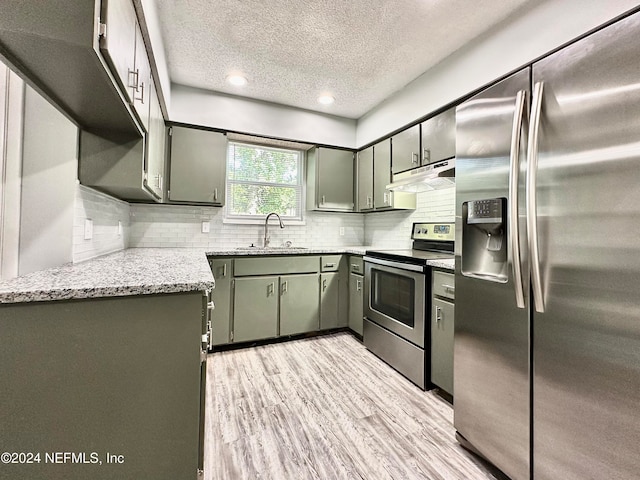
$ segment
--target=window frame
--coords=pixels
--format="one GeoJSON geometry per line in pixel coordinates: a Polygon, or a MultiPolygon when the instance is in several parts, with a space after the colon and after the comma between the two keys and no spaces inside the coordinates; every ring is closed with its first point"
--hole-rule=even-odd
{"type": "Polygon", "coordinates": [[[267,214],[251,215],[235,215],[230,213],[230,207],[232,191],[231,184],[241,184],[263,186],[299,187],[300,191],[299,211],[299,215],[295,217],[289,216],[281,216],[283,221],[286,221],[287,225],[305,225],[306,197],[306,163],[307,151],[299,148],[292,148],[268,145],[258,142],[254,142],[243,140],[228,140],[227,153],[225,161],[225,186],[228,198],[225,204],[225,210],[223,219],[223,223],[238,224],[264,224],[267,214]],[[298,154],[298,173],[299,183],[295,185],[269,182],[253,181],[241,181],[231,180],[229,176],[230,170],[229,165],[231,148],[236,145],[250,147],[263,150],[294,152],[298,154]]]}

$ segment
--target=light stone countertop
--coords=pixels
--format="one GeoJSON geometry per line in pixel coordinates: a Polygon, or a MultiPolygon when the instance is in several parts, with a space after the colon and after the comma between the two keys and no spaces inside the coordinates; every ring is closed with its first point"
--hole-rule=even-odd
{"type": "Polygon", "coordinates": [[[444,269],[449,270],[453,272],[455,268],[455,260],[456,259],[452,258],[451,259],[447,259],[429,260],[427,262],[428,265],[432,267],[444,269]]]}
{"type": "Polygon", "coordinates": [[[214,279],[203,249],[155,248],[132,248],[75,264],[69,264],[32,273],[10,280],[0,282],[0,303],[16,303],[150,294],[200,291],[214,287],[214,279]]]}
{"type": "MultiPolygon", "coordinates": [[[[199,291],[214,287],[215,283],[206,256],[237,256],[340,254],[362,255],[374,248],[365,246],[347,246],[348,247],[276,248],[263,249],[258,248],[131,248],[76,264],[69,264],[32,273],[10,280],[0,282],[0,303],[21,303],[60,300],[199,291]]],[[[455,262],[451,260],[430,260],[428,266],[452,270],[455,262]]]]}

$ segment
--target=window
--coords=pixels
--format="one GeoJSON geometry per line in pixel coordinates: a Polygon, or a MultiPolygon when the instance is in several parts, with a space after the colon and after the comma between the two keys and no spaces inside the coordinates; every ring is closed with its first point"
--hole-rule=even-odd
{"type": "Polygon", "coordinates": [[[303,208],[302,202],[303,174],[303,151],[261,146],[235,142],[230,142],[228,147],[227,170],[227,209],[226,218],[231,219],[260,220],[268,213],[275,212],[285,219],[302,221],[303,208]]]}

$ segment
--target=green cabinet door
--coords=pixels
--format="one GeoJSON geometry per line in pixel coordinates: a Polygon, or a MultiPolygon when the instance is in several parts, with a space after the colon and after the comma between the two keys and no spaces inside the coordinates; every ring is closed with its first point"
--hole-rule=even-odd
{"type": "Polygon", "coordinates": [[[364,280],[362,275],[351,273],[349,281],[349,317],[348,322],[349,328],[360,335],[363,335],[363,303],[364,299],[363,294],[363,290],[364,280]]]}
{"type": "Polygon", "coordinates": [[[368,211],[374,208],[373,200],[374,196],[373,186],[374,180],[374,166],[373,162],[374,158],[374,147],[372,146],[357,153],[357,207],[358,211],[368,211]]]}
{"type": "Polygon", "coordinates": [[[212,292],[212,299],[214,303],[214,309],[212,313],[213,345],[218,345],[230,343],[231,309],[231,291],[232,269],[232,259],[212,259],[210,264],[215,281],[215,287],[212,292]]]}
{"type": "Polygon", "coordinates": [[[340,302],[340,278],[341,276],[339,272],[321,273],[320,292],[320,330],[327,329],[341,327],[340,302]]]}
{"type": "Polygon", "coordinates": [[[391,181],[391,142],[389,138],[374,145],[374,185],[373,200],[375,210],[383,209],[387,209],[391,207],[391,201],[390,192],[386,191],[386,187],[391,181]]]}
{"type": "Polygon", "coordinates": [[[290,335],[308,332],[317,331],[319,327],[319,278],[318,274],[305,274],[301,275],[280,276],[280,335],[290,335]]]}
{"type": "Polygon", "coordinates": [[[259,277],[235,278],[235,285],[233,327],[233,342],[241,342],[276,337],[278,328],[278,276],[267,276],[259,277]]]}
{"type": "Polygon", "coordinates": [[[415,125],[397,134],[392,137],[392,146],[391,150],[392,154],[391,165],[393,174],[419,167],[420,165],[420,125],[415,125]]]}
{"type": "Polygon", "coordinates": [[[454,333],[454,304],[435,297],[432,301],[431,332],[432,336],[431,343],[431,381],[444,390],[452,395],[454,394],[453,389],[454,333]]]}

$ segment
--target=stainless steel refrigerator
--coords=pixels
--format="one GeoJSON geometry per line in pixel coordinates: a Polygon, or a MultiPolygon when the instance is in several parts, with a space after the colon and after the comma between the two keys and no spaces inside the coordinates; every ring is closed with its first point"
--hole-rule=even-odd
{"type": "Polygon", "coordinates": [[[630,15],[550,55],[475,96],[457,108],[456,211],[456,317],[454,363],[454,421],[461,443],[478,451],[514,480],[533,478],[537,480],[637,479],[640,471],[640,14],[630,15]]]}

